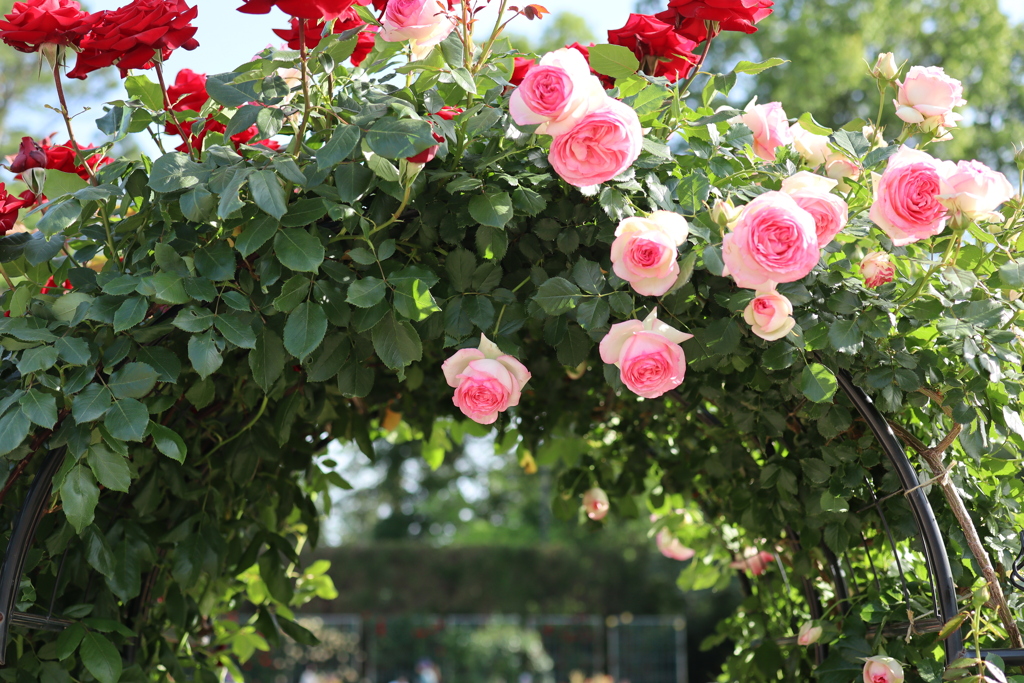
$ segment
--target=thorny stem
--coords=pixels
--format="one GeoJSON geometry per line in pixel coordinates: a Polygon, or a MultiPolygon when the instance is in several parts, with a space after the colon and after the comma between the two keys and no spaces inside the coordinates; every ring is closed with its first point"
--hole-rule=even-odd
{"type": "Polygon", "coordinates": [[[214,446],[207,454],[208,456],[215,452],[225,445],[231,442],[252,428],[255,424],[262,416],[268,404],[268,397],[264,396],[261,406],[251,420],[241,429],[231,436],[214,446]]]}
{"type": "Polygon", "coordinates": [[[9,288],[12,292],[15,288],[14,284],[4,268],[2,264],[0,264],[0,274],[3,278],[9,288]]]}
{"type": "Polygon", "coordinates": [[[706,21],[705,25],[708,31],[708,36],[705,41],[704,47],[697,63],[694,65],[690,76],[678,87],[677,92],[681,95],[686,92],[689,87],[700,73],[700,69],[708,56],[710,48],[714,38],[712,34],[711,27],[712,22],[706,21]]]}
{"type": "Polygon", "coordinates": [[[508,0],[501,0],[494,28],[488,41],[482,49],[480,57],[470,72],[475,76],[483,66],[495,41],[509,21],[506,21],[503,25],[502,21],[508,5],[508,0]]]}
{"type": "Polygon", "coordinates": [[[301,121],[295,137],[294,148],[291,153],[297,158],[300,154],[302,147],[302,143],[311,113],[312,107],[309,88],[308,56],[305,35],[305,22],[301,18],[298,23],[298,33],[300,45],[300,60],[302,84],[302,89],[304,100],[304,109],[301,121]]]}
{"type": "Polygon", "coordinates": [[[55,59],[53,67],[53,76],[60,106],[60,112],[64,120],[69,137],[69,141],[76,155],[76,159],[80,160],[90,177],[93,178],[94,174],[74,136],[73,127],[60,75],[61,59],[55,59]]]}
{"type": "Polygon", "coordinates": [[[390,218],[379,226],[377,226],[370,232],[368,237],[379,232],[397,221],[409,202],[412,189],[412,182],[410,182],[405,189],[402,201],[398,208],[390,218]]]}
{"type": "Polygon", "coordinates": [[[168,91],[166,86],[162,68],[162,62],[158,57],[155,61],[155,68],[159,84],[162,91],[165,111],[171,118],[177,130],[182,137],[189,157],[196,159],[198,151],[193,149],[191,142],[191,130],[187,131],[183,129],[169,100],[168,91]]]}
{"type": "Polygon", "coordinates": [[[955,232],[952,236],[940,261],[932,265],[923,277],[916,283],[914,287],[904,298],[895,311],[897,313],[911,303],[916,298],[938,270],[944,266],[952,253],[954,248],[959,244],[963,233],[962,229],[955,232]]]}

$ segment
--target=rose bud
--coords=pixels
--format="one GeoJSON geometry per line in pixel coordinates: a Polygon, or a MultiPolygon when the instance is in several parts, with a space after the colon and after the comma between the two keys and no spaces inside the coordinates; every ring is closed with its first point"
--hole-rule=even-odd
{"type": "Polygon", "coordinates": [[[904,679],[904,673],[901,664],[896,660],[890,657],[880,656],[873,656],[875,657],[866,658],[863,670],[863,679],[864,683],[903,683],[904,679]]]}
{"type": "Polygon", "coordinates": [[[815,625],[814,622],[806,622],[800,628],[797,639],[798,645],[806,647],[815,643],[820,639],[823,631],[822,627],[815,625]]]}
{"type": "Polygon", "coordinates": [[[772,553],[765,551],[758,552],[755,548],[748,548],[745,552],[743,557],[730,563],[730,567],[735,569],[748,571],[757,576],[764,574],[770,564],[774,561],[775,557],[772,553]]]}
{"type": "Polygon", "coordinates": [[[532,376],[526,367],[512,356],[504,354],[497,345],[481,334],[481,341],[478,349],[467,348],[459,350],[442,364],[442,370],[449,385],[456,389],[452,402],[469,418],[481,424],[493,424],[497,419],[497,414],[519,404],[522,389],[532,376]]]}
{"type": "Polygon", "coordinates": [[[876,78],[892,81],[898,76],[899,69],[892,52],[880,53],[871,74],[876,78]]]}
{"type": "Polygon", "coordinates": [[[939,128],[954,128],[962,116],[953,112],[953,108],[965,105],[962,85],[960,81],[946,75],[941,67],[929,67],[915,66],[910,68],[903,82],[898,82],[898,95],[894,103],[897,108],[896,114],[904,123],[919,124],[924,131],[933,131],[939,128]]]}
{"type": "Polygon", "coordinates": [[[735,207],[730,200],[719,200],[714,205],[711,212],[711,217],[714,222],[720,226],[731,229],[740,216],[742,209],[735,207]]]}
{"type": "Polygon", "coordinates": [[[865,280],[865,285],[870,288],[874,288],[893,281],[895,269],[890,260],[889,254],[880,251],[876,251],[868,254],[862,261],[860,265],[860,271],[865,280]]]}
{"type": "Polygon", "coordinates": [[[685,561],[691,559],[695,554],[695,550],[684,546],[680,540],[667,528],[663,528],[658,534],[656,538],[657,547],[661,554],[667,558],[679,561],[685,561]]]}
{"type": "Polygon", "coordinates": [[[47,157],[46,152],[32,137],[23,137],[19,147],[19,151],[10,164],[9,169],[12,173],[18,174],[30,169],[37,168],[45,168],[47,163],[47,157]]]}
{"type": "Polygon", "coordinates": [[[792,316],[793,308],[787,297],[772,289],[767,291],[758,289],[757,295],[748,305],[744,311],[744,319],[751,327],[754,334],[767,341],[775,341],[787,335],[795,327],[795,320],[792,316]]]}
{"type": "MultiPolygon", "coordinates": [[[[434,159],[438,151],[439,147],[438,145],[433,145],[413,156],[407,158],[407,162],[414,163],[425,164],[434,159]]],[[[436,133],[432,133],[435,140],[439,143],[446,141],[444,137],[436,133]]]]}
{"type": "Polygon", "coordinates": [[[600,487],[595,487],[590,489],[583,494],[583,508],[589,518],[595,521],[599,521],[605,517],[609,510],[609,500],[607,495],[600,487]]]}

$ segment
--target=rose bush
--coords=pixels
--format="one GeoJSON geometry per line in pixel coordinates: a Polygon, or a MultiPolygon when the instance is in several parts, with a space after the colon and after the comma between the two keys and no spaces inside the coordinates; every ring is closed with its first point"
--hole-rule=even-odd
{"type": "Polygon", "coordinates": [[[574,45],[547,55],[518,55],[500,35],[509,19],[544,15],[536,5],[504,10],[494,33],[474,36],[475,3],[384,2],[246,0],[243,11],[292,16],[298,51],[269,48],[229,73],[166,75],[177,48],[193,49],[195,8],[177,0],[136,0],[115,11],[82,15],[70,1],[30,0],[0,22],[0,41],[52,55],[56,108],[66,122],[67,144],[25,139],[10,159],[26,188],[0,187],[0,461],[6,469],[0,512],[8,529],[43,461],[59,464],[18,597],[21,610],[65,618],[63,634],[16,629],[6,654],[21,680],[210,680],[286,637],[311,643],[292,611],[312,597],[334,595],[322,563],[302,567],[301,548],[315,541],[334,486],[347,486],[324,453],[332,441],[349,442],[373,459],[375,439],[415,443],[433,468],[467,435],[492,436],[499,451],[554,475],[553,513],[596,526],[616,517],[655,517],[651,531],[664,555],[687,559],[679,578],[683,588],[725,588],[741,573],[750,595],[707,641],[737,643],[722,677],[739,681],[877,678],[935,681],[948,674],[933,632],[939,630],[914,521],[891,468],[836,380],[843,372],[867,391],[894,431],[929,467],[922,475],[953,558],[958,594],[990,596],[961,606],[980,647],[1020,645],[1001,586],[1013,562],[1023,486],[1014,466],[1024,445],[1021,366],[1024,208],[1006,178],[972,160],[939,161],[938,143],[952,133],[962,92],[934,71],[893,72],[894,59],[876,62],[883,107],[895,98],[907,124],[898,132],[859,122],[833,131],[775,102],[732,108],[727,98],[737,76],[781,65],[738,63],[734,73],[702,76],[700,65],[720,31],[750,31],[772,11],[767,0],[672,0],[662,12],[611,33],[618,44],[574,45]],[[104,106],[99,148],[79,143],[62,80],[111,66],[125,72],[125,96],[104,106]],[[152,158],[112,158],[112,144],[145,133],[164,151],[152,158]],[[797,626],[814,618],[824,647],[798,647],[797,626]],[[944,504],[961,490],[983,529],[944,504]],[[842,600],[833,569],[838,564],[855,580],[842,600]],[[686,75],[665,68],[698,54],[686,75]],[[649,32],[662,20],[680,39],[649,32]]]}

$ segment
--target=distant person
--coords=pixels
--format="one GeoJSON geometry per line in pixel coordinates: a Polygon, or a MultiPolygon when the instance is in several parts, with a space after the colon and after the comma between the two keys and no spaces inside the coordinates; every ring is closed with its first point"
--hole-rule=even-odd
{"type": "Polygon", "coordinates": [[[311,663],[306,666],[299,679],[299,683],[321,683],[321,679],[316,670],[316,665],[311,663]]]}
{"type": "Polygon", "coordinates": [[[417,683],[440,683],[441,679],[440,671],[436,665],[429,658],[424,658],[419,661],[416,666],[417,679],[417,683]]]}

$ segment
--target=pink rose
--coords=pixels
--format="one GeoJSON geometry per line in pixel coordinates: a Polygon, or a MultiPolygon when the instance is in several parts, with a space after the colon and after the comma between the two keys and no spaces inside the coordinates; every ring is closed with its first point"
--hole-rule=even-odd
{"type": "Polygon", "coordinates": [[[889,254],[880,251],[876,251],[868,254],[862,261],[860,265],[860,271],[865,280],[865,285],[870,288],[874,288],[893,281],[895,270],[894,264],[890,262],[889,254]]]}
{"type": "Polygon", "coordinates": [[[904,679],[904,673],[901,664],[896,660],[890,657],[880,656],[873,656],[875,657],[866,658],[863,670],[863,679],[864,683],[903,683],[904,679]]]}
{"type": "Polygon", "coordinates": [[[887,167],[882,175],[874,179],[874,200],[869,213],[870,219],[892,239],[894,245],[903,246],[941,233],[946,226],[947,210],[937,198],[942,192],[943,179],[953,174],[955,167],[951,162],[941,162],[924,152],[903,146],[900,150],[889,159],[887,167]]]}
{"type": "Polygon", "coordinates": [[[753,150],[755,155],[764,160],[772,162],[776,160],[776,147],[788,144],[793,140],[786,114],[780,102],[772,102],[762,105],[751,102],[746,108],[743,114],[732,120],[745,124],[753,133],[753,150]]]}
{"type": "Polygon", "coordinates": [[[608,514],[609,508],[609,500],[607,495],[600,487],[595,487],[590,489],[583,494],[583,507],[588,517],[592,520],[598,521],[604,518],[608,514]]]}
{"type": "Polygon", "coordinates": [[[733,230],[725,235],[723,242],[723,258],[727,274],[733,277],[739,287],[754,289],[769,281],[779,283],[799,280],[812,271],[819,258],[815,218],[798,205],[794,199],[784,192],[768,192],[759,196],[745,206],[733,230]]]}
{"type": "Polygon", "coordinates": [[[818,248],[825,248],[847,224],[849,215],[848,205],[843,199],[830,192],[838,185],[836,180],[822,177],[806,171],[802,171],[782,181],[782,191],[790,195],[800,207],[812,215],[815,221],[818,248]]]}
{"type": "Polygon", "coordinates": [[[629,282],[635,291],[646,296],[660,296],[669,291],[676,281],[679,271],[676,259],[677,247],[685,241],[688,234],[688,226],[684,218],[672,212],[656,211],[647,218],[631,217],[622,221],[615,232],[616,237],[611,247],[611,259],[614,271],[617,276],[629,282]]]}
{"type": "Polygon", "coordinates": [[[748,571],[757,576],[764,574],[770,564],[774,562],[775,558],[774,554],[766,551],[762,551],[758,552],[755,548],[749,548],[744,552],[744,556],[730,563],[730,567],[735,569],[748,571]]]}
{"type": "Polygon", "coordinates": [[[798,645],[806,647],[815,643],[819,640],[823,632],[822,627],[815,625],[814,622],[806,622],[801,627],[798,634],[797,641],[798,645]]]}
{"type": "Polygon", "coordinates": [[[790,133],[795,149],[809,166],[816,167],[824,164],[831,153],[828,136],[820,135],[812,133],[803,128],[798,121],[790,127],[790,133]]]}
{"type": "Polygon", "coordinates": [[[382,28],[379,35],[383,40],[390,42],[411,41],[413,59],[419,60],[425,58],[431,48],[445,39],[452,31],[457,23],[447,8],[447,3],[442,4],[439,0],[389,0],[382,19],[382,28]]]}
{"type": "Polygon", "coordinates": [[[657,547],[661,554],[667,558],[679,561],[685,561],[691,559],[695,554],[695,550],[684,546],[680,540],[667,528],[663,528],[658,534],[656,538],[657,547]]]}
{"type": "Polygon", "coordinates": [[[826,158],[825,171],[827,176],[838,181],[838,189],[843,192],[848,192],[850,187],[844,180],[848,178],[855,180],[859,179],[862,169],[858,162],[850,159],[840,152],[833,152],[826,158]]]}
{"type": "Polygon", "coordinates": [[[629,390],[647,399],[657,398],[680,385],[684,380],[686,369],[686,359],[680,344],[693,336],[681,332],[657,320],[657,309],[653,309],[644,321],[635,320],[614,324],[598,346],[603,362],[619,367],[621,379],[629,390]]]}
{"type": "Polygon", "coordinates": [[[611,179],[628,169],[639,156],[642,145],[643,133],[637,113],[625,103],[607,97],[605,107],[580,119],[572,130],[555,138],[551,146],[548,159],[557,174],[567,182],[578,187],[594,186],[611,179]]]}
{"type": "Polygon", "coordinates": [[[532,67],[510,97],[509,110],[514,121],[520,125],[538,125],[536,132],[556,136],[569,132],[582,117],[605,106],[609,99],[599,79],[591,73],[587,59],[575,49],[563,48],[546,54],[537,66],[532,67]]]}
{"type": "Polygon", "coordinates": [[[754,334],[768,341],[775,341],[787,335],[795,325],[795,321],[792,316],[793,310],[791,302],[783,295],[773,289],[768,291],[758,290],[757,295],[748,305],[744,311],[744,319],[752,328],[754,334]]]}
{"type": "Polygon", "coordinates": [[[958,223],[963,222],[965,218],[976,222],[989,221],[1002,221],[1003,217],[996,209],[1014,195],[1014,189],[1003,173],[991,169],[979,161],[960,161],[952,174],[945,179],[942,192],[937,199],[950,210],[953,220],[958,223]]]}
{"type": "Polygon", "coordinates": [[[442,364],[442,370],[449,385],[456,389],[453,399],[454,404],[469,418],[481,424],[491,424],[496,421],[498,413],[518,404],[522,387],[530,380],[531,375],[524,365],[511,356],[503,354],[499,348],[482,334],[479,349],[461,349],[442,364]]]}
{"type": "Polygon", "coordinates": [[[918,124],[925,130],[932,131],[939,127],[946,128],[956,127],[957,123],[962,117],[952,111],[954,107],[962,106],[967,103],[963,98],[963,89],[960,81],[946,75],[942,67],[932,67],[912,66],[901,84],[897,81],[898,89],[897,99],[893,101],[897,108],[896,114],[903,121],[913,124],[918,124]]]}

